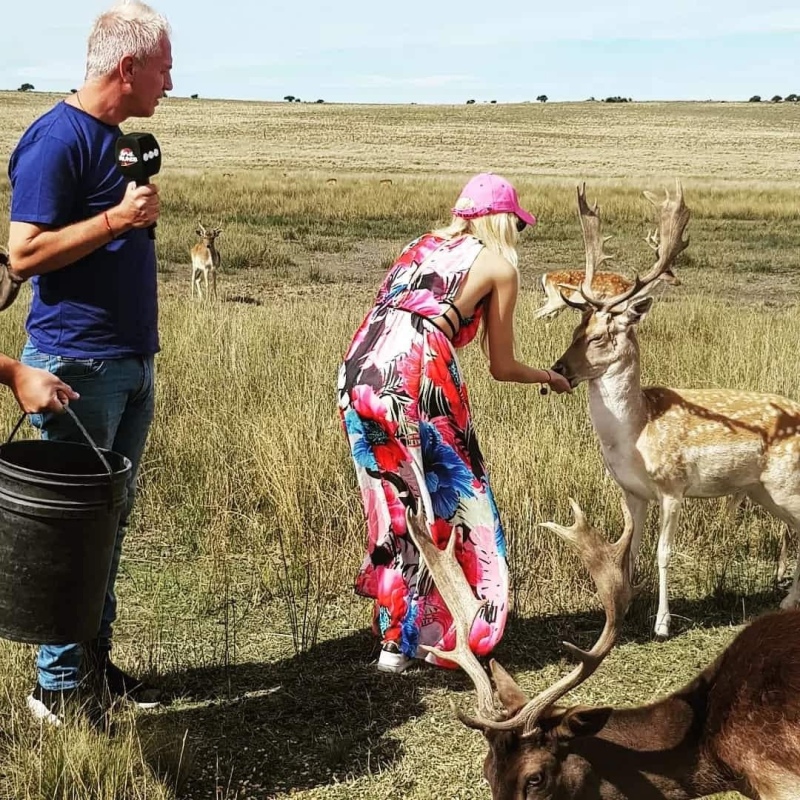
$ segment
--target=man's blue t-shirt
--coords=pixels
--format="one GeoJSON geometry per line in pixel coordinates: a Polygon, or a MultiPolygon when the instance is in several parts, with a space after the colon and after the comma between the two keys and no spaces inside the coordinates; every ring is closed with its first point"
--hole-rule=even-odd
{"type": "MultiPolygon", "coordinates": [[[[32,278],[33,298],[26,325],[29,337],[38,349],[49,354],[69,357],[106,359],[155,354],[159,348],[157,325],[157,283],[155,246],[145,229],[133,229],[65,268],[32,278]]],[[[116,167],[115,144],[121,129],[102,122],[63,101],[30,125],[12,154],[9,166],[11,186],[11,220],[58,228],[98,215],[121,202],[128,183],[116,167]]]]}

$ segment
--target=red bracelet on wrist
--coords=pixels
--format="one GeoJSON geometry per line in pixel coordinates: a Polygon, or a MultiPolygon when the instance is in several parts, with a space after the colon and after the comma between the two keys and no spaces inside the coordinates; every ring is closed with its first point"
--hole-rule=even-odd
{"type": "Polygon", "coordinates": [[[110,223],[107,211],[103,211],[103,216],[105,223],[107,229],[110,235],[112,240],[115,239],[115,234],[113,229],[110,223]]]}

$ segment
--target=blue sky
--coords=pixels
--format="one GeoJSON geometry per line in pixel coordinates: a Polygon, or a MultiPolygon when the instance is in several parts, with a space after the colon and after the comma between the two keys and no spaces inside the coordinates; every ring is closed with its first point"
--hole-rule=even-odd
{"type": "MultiPolygon", "coordinates": [[[[554,101],[620,95],[639,100],[745,100],[752,95],[800,94],[800,1],[790,0],[672,0],[666,3],[624,0],[479,4],[476,0],[382,3],[371,0],[308,0],[261,4],[256,0],[229,0],[215,4],[186,0],[163,0],[152,4],[168,16],[173,27],[174,95],[279,101],[287,93],[309,100],[368,103],[462,103],[466,100],[509,102],[533,100],[542,93],[554,101]]],[[[109,5],[95,0],[6,0],[0,33],[0,88],[13,89],[28,81],[38,90],[66,92],[83,81],[86,36],[94,16],[109,5]]]]}

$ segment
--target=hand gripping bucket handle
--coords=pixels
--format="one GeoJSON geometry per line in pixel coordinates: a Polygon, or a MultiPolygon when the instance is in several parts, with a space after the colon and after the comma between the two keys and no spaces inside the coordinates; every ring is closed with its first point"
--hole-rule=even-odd
{"type": "MultiPolygon", "coordinates": [[[[111,478],[113,477],[113,471],[107,460],[72,409],[68,406],[64,406],[65,411],[70,415],[88,443],[92,448],[111,478]]],[[[27,415],[23,413],[6,441],[10,442],[16,434],[24,421],[27,415]]]]}

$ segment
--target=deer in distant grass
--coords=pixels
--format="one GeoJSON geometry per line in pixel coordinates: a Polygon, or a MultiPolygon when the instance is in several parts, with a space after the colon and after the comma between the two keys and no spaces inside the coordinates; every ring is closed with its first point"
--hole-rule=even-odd
{"type": "MultiPolygon", "coordinates": [[[[574,302],[581,302],[580,288],[585,278],[585,270],[559,270],[544,273],[539,280],[548,301],[533,314],[535,319],[543,318],[552,319],[567,307],[564,295],[574,302]]],[[[591,287],[595,296],[601,299],[616,296],[626,291],[633,285],[633,281],[615,272],[594,272],[591,287]]],[[[671,267],[667,268],[653,285],[659,281],[671,286],[680,286],[681,282],[671,267]]],[[[658,230],[646,236],[646,240],[658,255],[659,248],[658,230]]]]}
{"type": "MultiPolygon", "coordinates": [[[[579,270],[545,272],[539,280],[548,301],[534,313],[534,318],[539,319],[544,318],[553,319],[568,306],[564,298],[564,294],[574,302],[581,302],[580,289],[584,279],[584,271],[579,270]]],[[[633,281],[615,272],[599,272],[593,278],[592,289],[597,297],[601,298],[614,296],[629,289],[633,281]]],[[[674,286],[680,286],[682,281],[670,270],[660,279],[663,283],[674,286]]]]}
{"type": "Polygon", "coordinates": [[[476,685],[478,716],[458,715],[467,726],[483,732],[489,747],[483,770],[494,800],[687,800],[732,790],[754,800],[798,800],[800,791],[800,610],[776,612],[753,621],[711,665],[682,689],[657,702],[634,708],[562,706],[557,703],[596,670],[613,646],[634,593],[630,576],[634,523],[624,503],[625,531],[614,545],[589,524],[576,503],[570,499],[576,521],[570,528],[544,522],[575,549],[592,576],[607,616],[600,638],[588,652],[565,642],[565,647],[580,662],[572,671],[531,700],[504,669],[493,659],[490,666],[501,710],[497,710],[491,680],[469,647],[469,631],[485,602],[476,598],[454,554],[456,531],[443,551],[434,544],[423,513],[407,513],[408,531],[453,618],[457,634],[454,651],[426,648],[439,657],[460,665],[476,685]]]}
{"type": "MultiPolygon", "coordinates": [[[[676,197],[660,201],[650,193],[644,194],[659,209],[659,244],[656,262],[643,279],[637,276],[629,288],[613,297],[597,298],[591,286],[596,269],[611,256],[603,251],[598,205],[587,206],[584,187],[578,189],[578,205],[586,252],[586,269],[578,303],[564,297],[566,303],[584,312],[569,347],[552,368],[568,379],[573,387],[588,381],[589,412],[608,471],[622,489],[634,522],[633,559],[637,555],[649,501],[660,503],[660,529],[658,547],[659,601],[654,633],[660,637],[669,636],[668,567],[683,498],[749,497],[800,533],[800,404],[776,395],[729,389],[681,389],[641,386],[639,349],[635,329],[653,305],[653,298],[641,293],[664,274],[688,244],[682,237],[690,216],[678,181],[676,197]]],[[[791,588],[781,607],[790,609],[799,603],[800,559],[791,588]]]]}
{"type": "Polygon", "coordinates": [[[201,237],[202,241],[191,248],[192,275],[191,296],[193,297],[196,289],[198,297],[202,299],[201,282],[205,289],[206,296],[216,299],[217,295],[216,284],[216,278],[220,263],[220,255],[214,243],[223,230],[219,228],[206,228],[198,221],[197,235],[201,237]]]}

